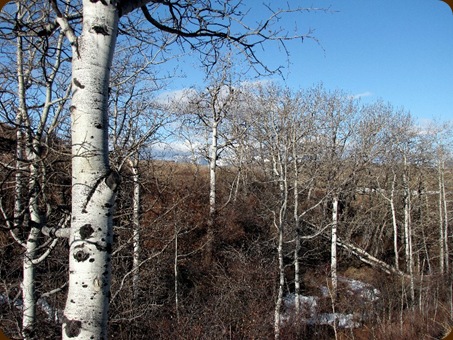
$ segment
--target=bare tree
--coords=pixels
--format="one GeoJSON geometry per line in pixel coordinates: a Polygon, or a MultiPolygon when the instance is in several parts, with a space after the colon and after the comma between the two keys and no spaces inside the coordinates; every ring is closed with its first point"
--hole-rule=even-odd
{"type": "Polygon", "coordinates": [[[340,195],[344,195],[348,194],[347,187],[356,180],[356,165],[353,158],[352,144],[353,135],[356,129],[358,108],[354,99],[339,91],[331,93],[320,87],[317,90],[317,99],[319,104],[317,107],[319,143],[325,147],[320,152],[320,162],[322,162],[324,169],[324,179],[326,190],[331,193],[331,264],[330,268],[332,291],[332,296],[335,301],[337,294],[337,238],[339,219],[339,205],[340,195]]]}
{"type": "Polygon", "coordinates": [[[187,98],[182,102],[178,99],[171,105],[184,124],[193,128],[194,143],[199,143],[201,150],[201,156],[207,160],[209,165],[209,211],[207,221],[207,239],[205,249],[205,259],[207,264],[211,263],[212,259],[213,246],[217,227],[217,216],[220,208],[217,191],[217,183],[219,160],[223,152],[227,153],[227,149],[231,147],[234,142],[232,138],[229,134],[227,121],[231,121],[234,111],[238,111],[239,91],[237,87],[233,85],[233,72],[231,62],[227,54],[224,60],[218,61],[218,65],[206,76],[210,79],[206,89],[198,91],[194,89],[187,91],[187,98]],[[183,122],[190,122],[188,125],[183,122]],[[205,140],[200,136],[205,136],[205,140]]]}
{"type": "Polygon", "coordinates": [[[449,136],[451,136],[451,126],[448,124],[429,126],[427,134],[432,141],[434,149],[435,161],[437,163],[438,187],[438,198],[439,220],[439,269],[442,274],[449,271],[449,244],[448,239],[449,221],[449,217],[447,203],[445,183],[446,161],[451,158],[449,150],[451,147],[449,136]]]}
{"type": "Polygon", "coordinates": [[[63,231],[55,229],[63,226],[64,213],[59,225],[50,226],[49,220],[55,212],[50,203],[49,178],[45,175],[51,166],[52,142],[58,139],[65,117],[63,113],[69,98],[69,85],[67,80],[68,66],[64,44],[64,35],[57,32],[44,38],[48,23],[46,19],[50,9],[46,3],[39,2],[28,5],[18,2],[6,7],[2,13],[2,20],[6,25],[2,29],[1,38],[5,48],[5,59],[15,63],[15,68],[2,70],[2,77],[13,79],[17,92],[13,92],[12,87],[2,90],[1,107],[2,124],[11,126],[16,132],[16,154],[15,165],[3,164],[6,168],[15,172],[15,190],[14,207],[11,212],[5,201],[0,202],[3,216],[12,236],[18,244],[24,248],[23,260],[22,297],[23,301],[22,336],[27,339],[33,337],[36,318],[36,305],[37,301],[35,267],[47,258],[57,243],[56,234],[64,235],[63,231]]]}

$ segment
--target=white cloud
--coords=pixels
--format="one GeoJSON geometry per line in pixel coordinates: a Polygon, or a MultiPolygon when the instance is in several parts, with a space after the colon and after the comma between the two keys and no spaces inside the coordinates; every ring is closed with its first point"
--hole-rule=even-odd
{"type": "Polygon", "coordinates": [[[369,91],[366,91],[364,92],[352,95],[351,96],[352,99],[359,99],[361,98],[373,96],[373,93],[369,91]]]}
{"type": "Polygon", "coordinates": [[[204,162],[204,158],[201,154],[201,149],[203,148],[203,144],[197,141],[193,142],[192,143],[186,140],[172,140],[167,142],[162,142],[154,144],[150,150],[154,158],[159,159],[188,162],[195,162],[201,164],[204,162]]]}

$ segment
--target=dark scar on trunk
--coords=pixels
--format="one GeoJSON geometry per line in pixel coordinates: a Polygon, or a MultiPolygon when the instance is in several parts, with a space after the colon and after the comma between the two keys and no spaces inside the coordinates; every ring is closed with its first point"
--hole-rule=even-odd
{"type": "Polygon", "coordinates": [[[81,227],[79,232],[82,240],[84,240],[89,237],[93,234],[94,230],[91,225],[92,224],[86,224],[81,227]]]}
{"type": "Polygon", "coordinates": [[[66,323],[65,329],[66,335],[70,338],[76,337],[81,333],[82,323],[81,321],[77,320],[70,320],[65,317],[63,317],[63,322],[66,323]]]}
{"type": "Polygon", "coordinates": [[[76,86],[82,89],[83,89],[86,87],[80,83],[75,77],[73,80],[73,81],[76,86]]]}

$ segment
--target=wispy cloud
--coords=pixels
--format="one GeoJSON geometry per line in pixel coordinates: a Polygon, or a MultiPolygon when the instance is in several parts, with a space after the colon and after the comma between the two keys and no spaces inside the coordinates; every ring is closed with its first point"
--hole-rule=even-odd
{"type": "Polygon", "coordinates": [[[352,95],[351,96],[352,99],[359,99],[361,98],[373,96],[373,93],[369,91],[366,91],[364,92],[352,95]]]}

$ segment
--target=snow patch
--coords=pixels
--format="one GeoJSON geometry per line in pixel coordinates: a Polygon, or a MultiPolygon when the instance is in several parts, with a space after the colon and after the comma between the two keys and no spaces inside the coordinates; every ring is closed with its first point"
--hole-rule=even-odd
{"type": "MultiPolygon", "coordinates": [[[[329,325],[333,326],[335,322],[338,328],[357,328],[361,326],[361,319],[359,315],[352,313],[321,313],[318,308],[320,299],[330,298],[329,289],[325,286],[320,286],[320,296],[307,296],[299,295],[300,309],[300,321],[310,325],[329,325]]],[[[347,294],[356,298],[364,302],[373,302],[379,299],[380,291],[371,285],[358,280],[340,277],[337,279],[344,285],[344,289],[341,290],[340,294],[347,294]]],[[[282,316],[282,321],[288,321],[295,313],[296,294],[289,294],[284,297],[283,304],[285,310],[282,316]]]]}
{"type": "MultiPolygon", "coordinates": [[[[356,295],[365,300],[373,302],[379,299],[380,291],[371,285],[358,280],[348,278],[339,276],[337,281],[344,283],[346,287],[346,290],[342,290],[341,293],[345,293],[351,295],[356,295]]],[[[329,291],[326,286],[319,287],[321,291],[321,295],[324,297],[330,297],[329,291]]]]}
{"type": "Polygon", "coordinates": [[[313,318],[308,321],[313,323],[311,324],[329,325],[333,326],[337,320],[337,326],[341,328],[357,328],[361,326],[359,322],[354,320],[355,317],[354,314],[331,313],[322,313],[317,318],[313,318]]]}
{"type": "Polygon", "coordinates": [[[358,280],[343,277],[339,277],[339,281],[345,283],[348,289],[347,292],[352,295],[353,293],[357,294],[362,298],[367,300],[373,302],[379,299],[380,291],[371,285],[358,280]]]}

